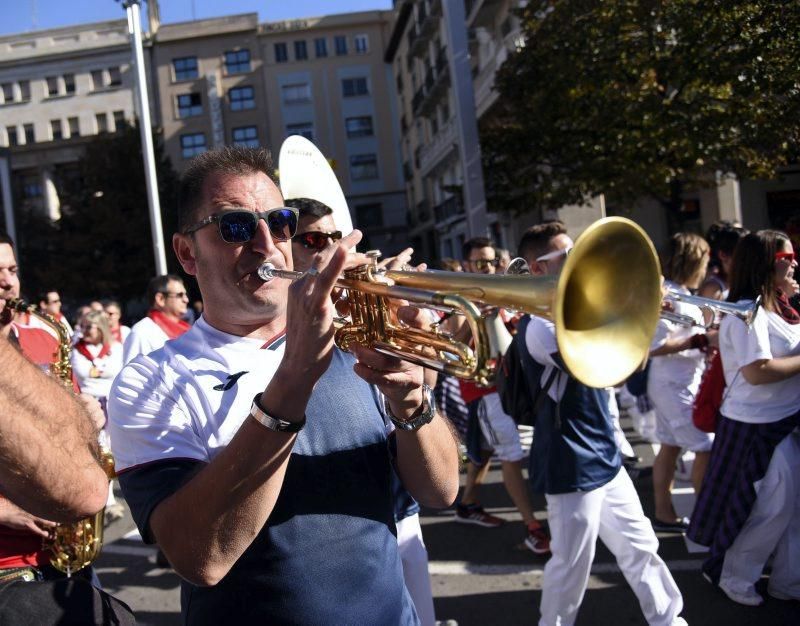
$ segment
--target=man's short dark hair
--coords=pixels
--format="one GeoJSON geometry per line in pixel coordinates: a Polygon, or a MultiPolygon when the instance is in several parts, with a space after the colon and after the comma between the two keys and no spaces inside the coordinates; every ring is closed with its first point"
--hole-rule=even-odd
{"type": "Polygon", "coordinates": [[[197,213],[204,183],[211,174],[218,172],[242,176],[263,172],[278,186],[278,181],[270,151],[265,148],[253,148],[237,146],[226,146],[207,151],[193,158],[181,178],[178,201],[178,231],[183,232],[197,221],[197,213]]]}
{"type": "Polygon", "coordinates": [[[49,303],[48,295],[51,293],[59,293],[58,289],[51,287],[42,290],[39,293],[37,301],[39,303],[44,302],[49,303]]]}
{"type": "Polygon", "coordinates": [[[517,256],[527,259],[534,259],[547,253],[550,245],[550,241],[555,237],[567,233],[567,229],[563,222],[556,220],[551,220],[533,226],[527,229],[521,238],[518,249],[517,256]]]}
{"type": "Polygon", "coordinates": [[[148,304],[151,308],[155,303],[155,296],[159,293],[167,293],[169,282],[174,281],[183,283],[182,278],[176,275],[170,274],[163,275],[154,277],[149,281],[146,294],[148,304]]]}
{"type": "Polygon", "coordinates": [[[309,198],[292,198],[284,201],[285,206],[299,209],[299,218],[307,217],[320,218],[333,213],[332,208],[325,204],[317,200],[309,198]]]}
{"type": "Polygon", "coordinates": [[[462,246],[462,260],[468,260],[472,250],[488,247],[494,249],[494,245],[490,239],[486,237],[474,237],[464,242],[462,246]]]}
{"type": "Polygon", "coordinates": [[[14,240],[4,231],[0,229],[0,244],[7,244],[11,246],[12,250],[15,250],[14,240]]]}

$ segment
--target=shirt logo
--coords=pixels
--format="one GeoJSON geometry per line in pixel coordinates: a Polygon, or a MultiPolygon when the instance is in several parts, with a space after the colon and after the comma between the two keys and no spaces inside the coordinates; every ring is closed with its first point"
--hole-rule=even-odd
{"type": "Polygon", "coordinates": [[[226,391],[233,387],[236,383],[240,377],[248,373],[247,371],[242,371],[235,374],[228,375],[226,382],[217,385],[213,387],[214,390],[219,391],[226,391]]]}

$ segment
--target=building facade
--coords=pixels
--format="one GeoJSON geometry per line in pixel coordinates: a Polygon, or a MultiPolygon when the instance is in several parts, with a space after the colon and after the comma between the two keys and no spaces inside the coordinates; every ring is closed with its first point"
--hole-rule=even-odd
{"type": "Polygon", "coordinates": [[[125,19],[0,37],[0,147],[5,148],[0,159],[0,184],[4,186],[2,197],[6,226],[15,204],[18,211],[39,211],[57,220],[60,215],[59,190],[74,182],[83,146],[89,137],[114,130],[134,118],[133,77],[130,65],[130,47],[125,19]]]}

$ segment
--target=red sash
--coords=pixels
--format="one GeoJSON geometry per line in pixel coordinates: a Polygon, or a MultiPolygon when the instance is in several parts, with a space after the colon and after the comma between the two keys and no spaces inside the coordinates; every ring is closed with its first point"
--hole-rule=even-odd
{"type": "Polygon", "coordinates": [[[151,309],[148,313],[148,315],[167,335],[171,339],[175,339],[190,329],[191,325],[187,322],[180,319],[176,320],[167,316],[161,311],[151,309]]]}

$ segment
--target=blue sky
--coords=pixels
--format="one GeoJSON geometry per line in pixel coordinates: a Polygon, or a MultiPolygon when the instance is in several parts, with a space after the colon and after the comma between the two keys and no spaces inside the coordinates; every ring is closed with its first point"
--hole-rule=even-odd
{"type": "MultiPolygon", "coordinates": [[[[366,10],[391,8],[393,0],[159,0],[162,23],[178,22],[239,13],[259,12],[259,21],[271,21],[366,10]]],[[[0,35],[10,34],[113,19],[124,19],[125,12],[117,0],[0,0],[0,35]]],[[[142,3],[143,11],[146,3],[142,3]]]]}

